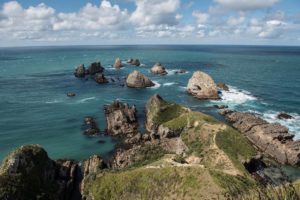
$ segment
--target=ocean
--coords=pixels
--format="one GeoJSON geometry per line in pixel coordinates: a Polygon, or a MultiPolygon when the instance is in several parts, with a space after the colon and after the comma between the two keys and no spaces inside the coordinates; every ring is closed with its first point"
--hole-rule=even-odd
{"type": "Polygon", "coordinates": [[[84,117],[89,116],[95,117],[100,128],[103,132],[106,126],[103,107],[117,99],[137,106],[140,125],[140,130],[144,131],[145,105],[148,98],[156,93],[160,94],[164,99],[182,104],[192,109],[210,114],[222,120],[213,106],[217,104],[226,104],[232,109],[243,111],[255,112],[270,122],[278,122],[288,127],[296,139],[300,139],[300,47],[250,46],[200,46],[170,45],[152,46],[88,46],[0,48],[0,159],[4,158],[10,151],[23,144],[41,144],[52,158],[68,158],[79,160],[87,158],[92,154],[109,155],[118,141],[104,134],[97,137],[87,137],[82,134],[82,129],[84,117]],[[106,84],[100,85],[91,79],[79,79],[74,77],[73,73],[76,66],[83,63],[87,66],[94,61],[100,61],[105,68],[105,77],[119,77],[121,81],[128,74],[134,70],[139,70],[156,83],[155,87],[144,89],[134,89],[120,86],[120,82],[113,82],[106,84]],[[200,101],[186,93],[187,82],[194,72],[198,70],[203,71],[211,75],[216,82],[223,82],[229,85],[231,91],[222,93],[222,99],[218,101],[200,101]],[[120,70],[115,70],[112,66],[118,56],[124,61],[130,58],[139,58],[142,64],[139,68],[127,65],[120,70]],[[161,63],[168,69],[168,75],[164,76],[153,75],[148,71],[157,62],[161,63]],[[295,118],[290,120],[280,120],[275,117],[279,112],[286,112],[295,118]],[[185,74],[174,74],[177,69],[187,70],[185,74]],[[75,92],[76,96],[72,98],[66,96],[66,92],[75,92]]]}

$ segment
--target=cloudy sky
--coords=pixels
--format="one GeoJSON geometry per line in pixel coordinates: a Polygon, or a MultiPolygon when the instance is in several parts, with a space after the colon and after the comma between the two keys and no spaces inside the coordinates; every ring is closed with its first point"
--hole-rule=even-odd
{"type": "Polygon", "coordinates": [[[300,45],[300,0],[101,0],[28,0],[10,1],[0,0],[0,46],[52,45],[87,44],[103,45],[110,44],[249,44],[272,45],[300,45]]]}

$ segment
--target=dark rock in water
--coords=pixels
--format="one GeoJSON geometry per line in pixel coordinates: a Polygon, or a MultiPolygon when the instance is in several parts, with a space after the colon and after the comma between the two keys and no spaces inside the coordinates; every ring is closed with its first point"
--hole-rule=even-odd
{"type": "Polygon", "coordinates": [[[106,83],[108,83],[108,81],[105,77],[104,74],[100,73],[96,73],[94,77],[94,79],[97,83],[101,84],[106,83]]]}
{"type": "Polygon", "coordinates": [[[186,70],[178,70],[173,73],[177,74],[182,74],[186,73],[186,70]]]}
{"type": "Polygon", "coordinates": [[[263,169],[267,167],[267,166],[262,160],[262,156],[260,155],[253,157],[252,158],[247,160],[243,162],[244,167],[246,168],[249,173],[253,173],[263,169]]]}
{"type": "Polygon", "coordinates": [[[280,119],[294,119],[294,117],[286,113],[281,113],[277,115],[277,118],[280,119]]]}
{"type": "Polygon", "coordinates": [[[228,122],[232,123],[233,127],[234,127],[244,134],[250,141],[262,151],[266,154],[270,155],[282,164],[288,164],[293,165],[300,166],[300,141],[293,141],[294,135],[290,134],[287,128],[277,123],[269,123],[262,119],[251,113],[231,112],[225,115],[228,122]]]}
{"type": "Polygon", "coordinates": [[[66,96],[71,97],[75,97],[77,95],[74,93],[70,92],[66,94],[68,95],[66,96]]]}
{"type": "Polygon", "coordinates": [[[97,126],[96,120],[92,117],[86,117],[84,121],[85,122],[85,126],[87,127],[84,132],[85,135],[90,136],[94,136],[99,134],[100,133],[100,129],[97,126]]]}
{"type": "Polygon", "coordinates": [[[224,83],[218,83],[217,86],[218,88],[224,90],[225,91],[229,91],[229,87],[224,83]]]}
{"type": "Polygon", "coordinates": [[[83,64],[82,64],[77,67],[76,68],[74,74],[76,77],[81,78],[85,77],[86,73],[86,70],[83,64]]]}
{"type": "Polygon", "coordinates": [[[141,73],[135,70],[136,71],[134,71],[128,75],[127,80],[126,78],[126,83],[128,87],[133,88],[142,88],[151,87],[155,85],[148,77],[141,73]]]}
{"type": "Polygon", "coordinates": [[[226,105],[214,105],[215,108],[220,109],[224,109],[229,107],[226,105]]]}
{"type": "Polygon", "coordinates": [[[111,104],[112,105],[105,106],[104,110],[105,110],[106,119],[107,123],[107,133],[110,135],[121,136],[126,137],[130,137],[134,136],[137,132],[138,126],[137,115],[136,117],[137,111],[135,106],[129,106],[128,104],[117,101],[116,101],[111,104]]]}
{"type": "Polygon", "coordinates": [[[0,199],[7,200],[12,200],[19,199],[17,200],[37,199],[38,196],[41,199],[58,199],[65,200],[72,199],[76,200],[81,198],[79,187],[81,179],[81,171],[76,162],[69,160],[62,160],[54,161],[49,158],[46,151],[38,145],[27,145],[19,148],[9,154],[3,162],[0,171],[0,199]]]}
{"type": "Polygon", "coordinates": [[[120,84],[121,87],[124,87],[126,85],[124,84],[120,84]]]}
{"type": "Polygon", "coordinates": [[[92,63],[89,67],[88,71],[90,75],[95,75],[97,73],[102,73],[104,70],[104,68],[102,67],[100,62],[96,62],[92,63]]]}
{"type": "Polygon", "coordinates": [[[127,63],[132,64],[130,65],[140,66],[140,62],[139,59],[134,59],[132,58],[128,60],[127,63]]]}
{"type": "Polygon", "coordinates": [[[224,116],[233,112],[234,112],[234,111],[227,109],[223,109],[225,110],[222,110],[218,113],[223,116],[224,116]]]}

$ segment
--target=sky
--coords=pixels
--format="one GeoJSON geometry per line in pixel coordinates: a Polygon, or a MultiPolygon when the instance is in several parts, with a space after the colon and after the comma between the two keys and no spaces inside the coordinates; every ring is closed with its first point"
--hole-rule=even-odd
{"type": "Polygon", "coordinates": [[[51,45],[117,45],[124,44],[128,45],[135,44],[222,44],[245,45],[300,45],[300,0],[89,0],[24,0],[14,1],[0,0],[0,46],[28,46],[51,45]]]}

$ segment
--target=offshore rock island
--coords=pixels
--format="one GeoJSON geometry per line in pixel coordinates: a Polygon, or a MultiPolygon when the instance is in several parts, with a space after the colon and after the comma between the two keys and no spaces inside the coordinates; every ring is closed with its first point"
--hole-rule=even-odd
{"type": "MultiPolygon", "coordinates": [[[[91,137],[98,137],[104,129],[105,135],[116,138],[119,142],[115,147],[112,156],[104,158],[100,155],[93,155],[81,161],[62,159],[55,160],[50,158],[41,145],[24,145],[11,152],[3,161],[0,170],[0,199],[7,200],[48,199],[74,200],[125,199],[299,199],[300,185],[300,180],[290,180],[281,168],[282,165],[300,166],[300,142],[293,140],[294,135],[289,133],[288,128],[277,123],[269,123],[253,113],[240,112],[227,109],[227,105],[217,106],[220,113],[229,124],[220,121],[211,116],[175,102],[170,101],[162,94],[154,94],[145,102],[143,110],[139,110],[134,106],[117,98],[111,104],[107,104],[103,109],[106,121],[106,128],[98,126],[95,118],[91,116],[84,118],[84,135],[91,137]],[[144,121],[138,117],[140,112],[144,114],[144,121]],[[141,129],[141,124],[145,126],[141,129]]],[[[216,84],[211,76],[201,71],[195,71],[187,84],[185,95],[191,95],[200,102],[204,100],[220,100],[222,92],[230,90],[225,83],[216,84]]],[[[104,83],[109,84],[119,81],[118,85],[123,83],[120,77],[111,77],[100,62],[94,62],[86,69],[83,64],[76,68],[74,74],[76,78],[86,80],[91,79],[99,83],[99,88],[104,83]]],[[[128,89],[139,92],[150,89],[156,84],[138,70],[134,70],[124,79],[128,89]]],[[[135,69],[142,67],[139,59],[128,59],[127,64],[117,57],[113,66],[117,71],[126,66],[135,69]]],[[[168,75],[168,70],[158,62],[149,71],[155,75],[168,75]]],[[[68,93],[69,97],[76,98],[75,93],[68,93]]]]}

